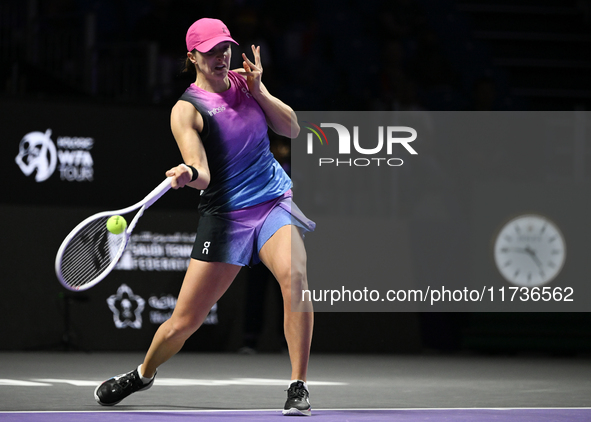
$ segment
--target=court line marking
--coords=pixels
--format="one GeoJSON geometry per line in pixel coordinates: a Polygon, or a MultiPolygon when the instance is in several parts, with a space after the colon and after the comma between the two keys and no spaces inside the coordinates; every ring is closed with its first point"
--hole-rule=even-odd
{"type": "MultiPolygon", "coordinates": [[[[157,378],[154,385],[167,387],[172,386],[178,386],[182,387],[189,386],[254,386],[289,386],[289,382],[284,379],[246,378],[234,378],[225,380],[178,378],[157,378]]],[[[0,386],[14,386],[41,387],[54,386],[54,384],[66,384],[81,387],[100,385],[104,380],[65,379],[49,378],[33,378],[28,380],[10,379],[0,379],[0,386]]],[[[348,385],[348,383],[342,382],[318,381],[311,381],[307,384],[311,386],[339,386],[348,385]]]]}
{"type": "MultiPolygon", "coordinates": [[[[498,407],[480,407],[478,408],[344,408],[334,408],[320,409],[316,408],[312,411],[319,411],[323,412],[328,411],[443,411],[466,410],[497,410],[501,411],[514,410],[591,410],[591,407],[498,407]]],[[[199,410],[120,410],[72,411],[0,411],[0,415],[10,413],[22,413],[26,414],[33,413],[101,413],[105,414],[109,413],[194,413],[247,412],[280,412],[280,409],[203,409],[199,410]]]]}

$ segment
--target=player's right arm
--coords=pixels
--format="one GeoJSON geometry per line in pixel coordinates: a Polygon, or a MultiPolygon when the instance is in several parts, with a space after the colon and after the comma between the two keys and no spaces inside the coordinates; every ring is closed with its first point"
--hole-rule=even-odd
{"type": "Polygon", "coordinates": [[[171,129],[180,151],[183,158],[184,163],[193,167],[198,170],[198,178],[191,183],[191,170],[184,166],[180,165],[169,170],[166,174],[168,177],[175,176],[171,184],[175,189],[186,185],[198,189],[205,189],[209,185],[210,179],[210,173],[207,160],[206,152],[199,134],[203,128],[203,119],[201,115],[190,102],[182,101],[178,101],[173,108],[171,114],[171,129]]]}

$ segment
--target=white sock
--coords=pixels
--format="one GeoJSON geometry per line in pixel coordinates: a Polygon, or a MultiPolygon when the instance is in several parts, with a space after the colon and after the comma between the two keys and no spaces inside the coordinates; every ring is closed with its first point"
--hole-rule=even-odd
{"type": "Polygon", "coordinates": [[[149,384],[154,377],[155,376],[149,377],[144,377],[141,369],[142,365],[143,364],[140,364],[137,369],[138,373],[143,384],[149,384]]]}
{"type": "Polygon", "coordinates": [[[297,380],[297,379],[295,380],[291,380],[289,385],[290,387],[292,383],[299,381],[303,382],[303,384],[306,390],[309,392],[309,390],[306,382],[301,380],[297,380]]]}

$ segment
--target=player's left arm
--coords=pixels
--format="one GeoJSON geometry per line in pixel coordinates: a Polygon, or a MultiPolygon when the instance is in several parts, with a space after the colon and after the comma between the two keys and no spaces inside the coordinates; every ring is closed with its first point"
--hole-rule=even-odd
{"type": "Polygon", "coordinates": [[[242,56],[244,60],[242,69],[236,69],[235,71],[245,77],[250,92],[259,104],[264,112],[266,116],[267,123],[277,134],[291,138],[297,137],[300,129],[297,121],[297,117],[293,109],[283,102],[269,93],[269,92],[262,82],[262,77],[263,69],[260,57],[260,46],[256,47],[253,44],[252,48],[255,62],[250,61],[244,52],[242,56]]]}

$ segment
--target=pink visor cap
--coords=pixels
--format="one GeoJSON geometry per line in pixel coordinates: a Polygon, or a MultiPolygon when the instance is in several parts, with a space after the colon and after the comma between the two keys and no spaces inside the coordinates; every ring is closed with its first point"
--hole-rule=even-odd
{"type": "Polygon", "coordinates": [[[192,52],[193,48],[202,53],[208,52],[210,50],[216,45],[221,42],[227,41],[232,42],[238,45],[236,41],[231,38],[230,32],[225,24],[221,21],[217,19],[203,18],[193,23],[187,31],[186,42],[187,50],[192,52]]]}

